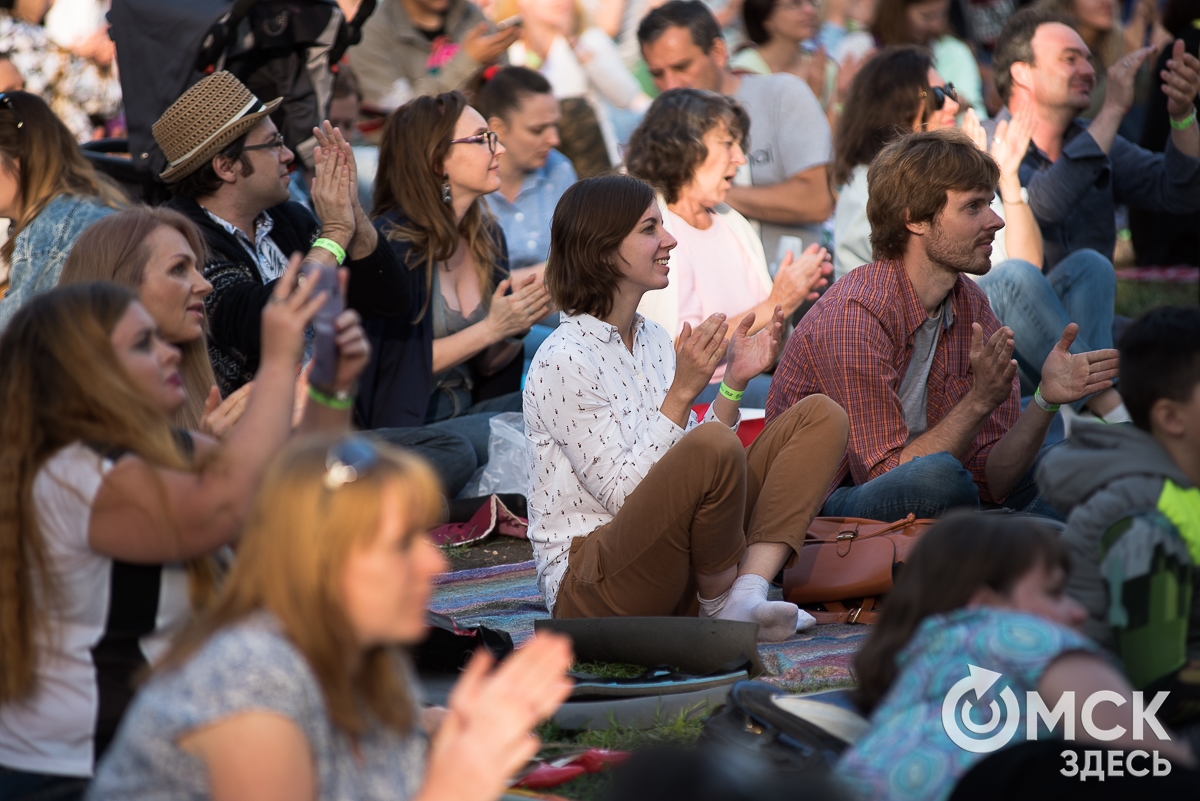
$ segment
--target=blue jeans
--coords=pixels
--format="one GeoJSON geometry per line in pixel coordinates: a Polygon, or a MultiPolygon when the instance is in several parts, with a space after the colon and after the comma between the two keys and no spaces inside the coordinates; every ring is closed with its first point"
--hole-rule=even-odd
{"type": "MultiPolygon", "coordinates": [[[[418,427],[405,427],[374,430],[368,433],[389,443],[414,452],[427,460],[438,475],[449,498],[455,498],[472,476],[480,463],[472,440],[452,427],[440,424],[418,427]]],[[[486,445],[483,459],[486,463],[486,445]]]]}
{"type": "MultiPolygon", "coordinates": [[[[1110,261],[1093,249],[1075,251],[1046,274],[1028,262],[1011,259],[994,266],[977,282],[987,295],[993,311],[999,320],[1014,331],[1015,355],[1020,369],[1023,395],[1032,395],[1040,380],[1042,366],[1067,324],[1073,321],[1079,325],[1079,334],[1069,351],[1077,353],[1113,347],[1112,332],[1116,285],[1115,271],[1110,261]]],[[[1072,405],[1078,410],[1084,403],[1080,401],[1072,405]]]]}
{"type": "MultiPolygon", "coordinates": [[[[937,518],[947,510],[958,507],[981,508],[979,493],[972,474],[952,455],[945,451],[915,458],[862,485],[838,487],[829,497],[820,511],[821,516],[865,518],[890,522],[902,519],[910,512],[918,518],[937,518]]],[[[1063,520],[1062,516],[1041,499],[1034,477],[1035,469],[1048,448],[1043,448],[1032,466],[1002,504],[986,504],[983,508],[1003,508],[1063,520]]]]}
{"type": "Polygon", "coordinates": [[[50,775],[21,771],[0,766],[0,799],[7,801],[79,801],[83,796],[90,782],[85,778],[50,775]]]}
{"type": "MultiPolygon", "coordinates": [[[[772,375],[764,373],[752,378],[746,387],[745,393],[741,401],[741,407],[749,409],[764,409],[771,383],[772,375]]],[[[720,381],[709,384],[694,401],[695,404],[710,403],[717,397],[720,381]]]]}

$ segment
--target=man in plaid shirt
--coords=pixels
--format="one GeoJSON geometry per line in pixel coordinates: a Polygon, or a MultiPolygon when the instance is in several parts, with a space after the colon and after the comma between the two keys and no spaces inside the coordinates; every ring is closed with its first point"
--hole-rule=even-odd
{"type": "Polygon", "coordinates": [[[983,291],[966,276],[987,274],[994,235],[1005,223],[989,208],[999,178],[996,163],[960,132],[952,130],[907,135],[884,149],[870,166],[868,212],[875,263],[861,267],[835,283],[804,318],[785,348],[767,403],[767,423],[802,398],[817,392],[831,397],[846,409],[850,420],[849,447],[820,514],[894,521],[910,513],[934,518],[950,507],[992,505],[1054,513],[1039,501],[1032,468],[1057,407],[1109,387],[1117,373],[1117,351],[1112,349],[1073,354],[1067,351],[1079,328],[1072,322],[1045,361],[1038,394],[1022,413],[1012,330],[999,324],[983,291]]]}

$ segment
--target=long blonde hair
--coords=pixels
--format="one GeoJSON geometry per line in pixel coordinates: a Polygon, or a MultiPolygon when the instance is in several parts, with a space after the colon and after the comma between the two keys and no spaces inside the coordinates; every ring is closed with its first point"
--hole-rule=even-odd
{"type": "Polygon", "coordinates": [[[460,235],[475,259],[481,295],[486,308],[494,291],[493,268],[499,260],[499,248],[489,229],[491,217],[481,197],[473,203],[460,223],[456,224],[452,207],[442,200],[444,164],[458,119],[468,105],[464,95],[456,91],[433,96],[422,96],[409,101],[390,115],[383,130],[374,195],[373,216],[377,218],[391,211],[398,211],[410,220],[403,226],[391,226],[385,233],[389,240],[405,241],[411,243],[411,255],[419,260],[408,265],[411,270],[422,265],[426,272],[426,301],[415,320],[421,320],[431,301],[433,272],[437,262],[447,260],[457,251],[460,235]]]}
{"type": "Polygon", "coordinates": [[[0,256],[6,263],[11,261],[17,235],[29,225],[55,197],[64,194],[94,197],[112,208],[121,208],[129,202],[122,191],[107,177],[99,175],[83,155],[71,132],[38,96],[22,91],[5,92],[7,102],[13,105],[0,104],[0,168],[12,174],[18,174],[22,209],[20,217],[13,221],[8,240],[0,250],[0,256]]]}
{"type": "Polygon", "coordinates": [[[351,673],[347,657],[357,649],[342,602],[341,573],[350,551],[378,537],[384,494],[398,493],[409,528],[419,531],[429,528],[441,514],[440,486],[430,466],[414,455],[380,444],[376,463],[351,482],[330,490],[325,484],[328,451],[337,440],[325,435],[294,440],[274,461],[265,475],[240,541],[237,560],[218,598],[207,613],[182,634],[157,670],[165,673],[184,665],[214,634],[262,610],[272,614],[288,638],[304,656],[320,684],[333,724],[352,736],[362,733],[368,724],[364,710],[384,724],[404,732],[414,724],[413,698],[398,677],[392,649],[380,645],[369,650],[351,673]]]}
{"type": "Polygon", "coordinates": [[[127,289],[106,283],[88,283],[59,289],[34,297],[18,311],[0,338],[0,375],[5,376],[0,394],[0,563],[6,567],[0,589],[0,705],[24,697],[35,688],[37,672],[36,631],[47,624],[60,596],[40,530],[32,493],[33,482],[45,462],[60,449],[78,441],[135,453],[150,464],[181,470],[189,469],[180,453],[168,419],[128,378],[110,342],[111,333],[136,296],[127,289]],[[35,598],[35,586],[41,590],[40,599],[35,598]]]}
{"type": "MultiPolygon", "coordinates": [[[[197,265],[203,265],[207,252],[205,241],[197,226],[184,215],[169,209],[136,205],[102,219],[91,225],[80,235],[65,262],[59,285],[91,281],[111,281],[139,292],[150,255],[147,239],[157,228],[165,226],[176,230],[184,237],[195,256],[197,265]]],[[[203,416],[205,402],[212,387],[216,382],[207,348],[207,335],[193,341],[173,344],[181,349],[180,369],[187,399],[176,420],[178,426],[185,429],[199,430],[203,416]]]]}

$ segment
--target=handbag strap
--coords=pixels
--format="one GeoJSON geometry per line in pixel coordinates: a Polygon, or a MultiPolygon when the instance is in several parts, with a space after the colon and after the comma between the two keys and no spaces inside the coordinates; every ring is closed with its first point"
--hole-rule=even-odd
{"type": "Polygon", "coordinates": [[[880,612],[877,608],[877,597],[868,597],[863,599],[861,605],[856,607],[848,607],[842,603],[837,601],[823,603],[825,611],[804,610],[815,619],[816,623],[822,625],[831,623],[846,624],[859,624],[872,625],[877,622],[880,612]]]}

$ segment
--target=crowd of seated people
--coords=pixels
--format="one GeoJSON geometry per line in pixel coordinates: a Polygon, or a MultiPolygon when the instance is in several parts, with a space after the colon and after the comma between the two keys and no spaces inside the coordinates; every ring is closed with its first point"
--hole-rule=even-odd
{"type": "MultiPolygon", "coordinates": [[[[782,642],[817,624],[810,612],[772,593],[778,574],[796,563],[814,517],[944,518],[921,535],[857,658],[855,700],[868,728],[832,770],[852,797],[944,799],[1068,794],[1062,760],[1105,747],[1132,762],[1140,747],[1173,765],[1156,789],[1167,798],[1193,797],[1200,732],[1196,675],[1200,546],[1200,314],[1194,306],[1155,309],[1117,331],[1114,258],[1124,210],[1185,216],[1200,213],[1200,63],[1191,40],[1170,38],[1148,0],[1121,26],[1113,4],[1043,2],[1014,12],[990,34],[951,30],[958,0],[885,0],[822,7],[806,0],[623,2],[380,0],[344,64],[306,169],[275,127],[287,98],[260,97],[228,70],[196,78],[152,126],[167,166],[156,179],[171,199],[158,207],[136,203],[90,163],[51,102],[22,90],[0,91],[0,214],[10,221],[0,328],[0,797],[18,799],[256,798],[497,799],[539,746],[534,728],[570,696],[571,644],[540,633],[498,667],[480,654],[463,670],[445,708],[427,706],[405,650],[421,640],[435,575],[448,567],[427,535],[489,459],[496,414],[522,415],[525,496],[538,589],[551,618],[688,616],[755,623],[759,642],[782,642]],[[1149,743],[1121,735],[1102,743],[1075,719],[987,756],[961,747],[943,726],[942,698],[977,666],[1005,676],[995,690],[1037,691],[1049,709],[1067,694],[1109,693],[1099,725],[1137,727],[1134,692],[1168,692],[1149,743]],[[1161,118],[1159,151],[1136,145],[1141,109],[1161,118]],[[1074,421],[1061,444],[1046,439],[1059,413],[1074,421]],[[766,415],[761,433],[743,445],[743,420],[766,415]],[[735,52],[727,30],[742,24],[751,43],[735,52]],[[357,130],[359,113],[379,113],[382,126],[357,130]]],[[[1110,776],[1099,797],[1126,797],[1140,787],[1134,774],[1110,776]]],[[[1196,0],[1171,0],[1164,19],[1197,21],[1196,0]]]]}

